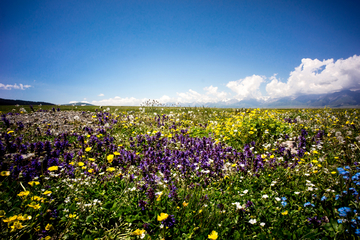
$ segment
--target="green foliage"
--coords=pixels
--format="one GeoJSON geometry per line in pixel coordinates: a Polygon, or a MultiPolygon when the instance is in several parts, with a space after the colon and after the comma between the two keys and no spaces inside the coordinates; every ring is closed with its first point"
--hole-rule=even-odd
{"type": "MultiPolygon", "coordinates": [[[[359,195],[354,193],[360,190],[352,178],[359,170],[359,123],[357,110],[313,109],[309,110],[220,109],[202,108],[169,108],[153,106],[138,108],[111,107],[107,118],[101,122],[94,107],[61,107],[62,110],[90,111],[90,120],[97,124],[92,133],[86,132],[83,123],[73,121],[69,123],[75,130],[65,138],[69,144],[68,148],[59,150],[59,165],[64,166],[53,173],[43,166],[41,175],[31,180],[40,184],[25,181],[25,170],[17,177],[8,174],[15,172],[16,154],[20,155],[24,153],[10,151],[9,144],[21,136],[23,143],[50,142],[54,144],[59,135],[35,135],[36,127],[53,128],[44,124],[20,129],[14,124],[8,127],[1,121],[1,139],[6,152],[1,155],[0,217],[1,239],[140,239],[142,229],[144,239],[208,239],[212,231],[216,231],[219,239],[350,239],[358,237],[350,221],[358,217],[354,210],[359,210],[359,195]],[[206,151],[219,151],[218,156],[223,162],[218,171],[207,175],[201,173],[209,169],[200,163],[184,170],[177,165],[185,164],[174,161],[169,175],[173,181],[165,181],[160,163],[154,167],[150,165],[146,168],[154,178],[153,186],[145,186],[146,171],[142,168],[143,160],[162,159],[158,154],[149,155],[150,149],[156,149],[166,156],[166,151],[191,152],[197,150],[187,148],[186,143],[179,140],[182,136],[204,139],[211,136],[214,147],[206,151]],[[176,224],[168,228],[158,218],[163,213],[173,216],[176,224]],[[345,217],[340,217],[338,208],[348,207],[353,210],[345,217]],[[336,168],[346,166],[350,176],[347,180],[336,168]],[[248,168],[241,167],[249,151],[248,168]],[[156,189],[154,198],[150,198],[149,187],[156,189]],[[172,184],[176,187],[176,197],[171,196],[172,184]],[[303,152],[299,155],[301,141],[305,141],[303,152]],[[72,154],[71,160],[65,160],[65,154],[72,154]],[[289,146],[282,145],[287,141],[296,144],[289,146]],[[119,154],[132,154],[131,159],[119,154]],[[80,135],[85,138],[84,143],[78,140],[80,135]],[[104,143],[100,147],[95,138],[104,143]],[[283,120],[291,118],[291,123],[283,120]],[[247,143],[251,149],[245,149],[247,143]],[[291,155],[285,154],[287,149],[291,155]]],[[[28,153],[35,154],[25,162],[30,166],[31,161],[44,159],[50,154],[45,151],[39,153],[29,148],[28,153]]],[[[213,166],[216,159],[206,160],[206,164],[213,166]]],[[[197,156],[203,160],[200,150],[197,156]]],[[[195,159],[188,159],[192,164],[195,159]]]]}

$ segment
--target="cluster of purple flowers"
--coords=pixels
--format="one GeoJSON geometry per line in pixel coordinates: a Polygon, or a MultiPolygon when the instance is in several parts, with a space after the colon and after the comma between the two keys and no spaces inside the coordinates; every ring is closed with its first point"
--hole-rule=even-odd
{"type": "Polygon", "coordinates": [[[294,119],[288,118],[284,118],[284,121],[288,123],[297,123],[297,119],[295,117],[294,119]]]}

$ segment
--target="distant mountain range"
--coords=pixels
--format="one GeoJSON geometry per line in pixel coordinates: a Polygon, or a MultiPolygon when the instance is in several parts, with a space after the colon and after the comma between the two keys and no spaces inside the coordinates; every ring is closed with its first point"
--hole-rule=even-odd
{"type": "MultiPolygon", "coordinates": [[[[201,106],[209,107],[230,108],[259,108],[257,107],[266,108],[314,108],[319,107],[321,108],[326,106],[331,108],[352,107],[360,108],[360,90],[354,91],[346,90],[342,91],[328,94],[317,94],[303,95],[295,97],[285,97],[276,99],[262,100],[252,99],[248,99],[240,101],[233,99],[229,101],[224,102],[210,103],[201,104],[201,106]]],[[[194,104],[188,104],[191,106],[199,106],[199,104],[192,103],[194,104]]]]}
{"type": "MultiPolygon", "coordinates": [[[[353,108],[360,108],[360,90],[354,91],[346,90],[342,91],[328,94],[319,94],[303,95],[295,97],[285,97],[276,99],[262,100],[252,99],[248,99],[240,101],[234,99],[227,101],[212,103],[196,103],[184,104],[184,106],[202,106],[207,107],[230,108],[302,108],[321,108],[327,106],[327,107],[336,108],[346,107],[353,108]]],[[[0,98],[0,105],[41,105],[54,105],[56,104],[45,102],[38,102],[32,101],[16,100],[4,99],[0,98]]],[[[65,106],[95,106],[88,103],[79,102],[75,102],[77,103],[63,104],[65,106]]]]}
{"type": "Polygon", "coordinates": [[[28,101],[24,100],[16,100],[6,99],[0,98],[0,105],[35,105],[33,106],[38,105],[56,105],[56,104],[45,102],[28,101]]]}
{"type": "MultiPolygon", "coordinates": [[[[32,106],[41,105],[56,105],[56,104],[45,102],[28,101],[24,100],[18,100],[4,99],[0,98],[0,105],[34,105],[32,106]]],[[[63,104],[61,105],[65,106],[94,106],[94,105],[87,103],[80,102],[75,102],[77,103],[63,104]]]]}
{"type": "Polygon", "coordinates": [[[64,106],[94,106],[94,105],[87,103],[79,102],[75,102],[77,103],[61,104],[64,106]]]}

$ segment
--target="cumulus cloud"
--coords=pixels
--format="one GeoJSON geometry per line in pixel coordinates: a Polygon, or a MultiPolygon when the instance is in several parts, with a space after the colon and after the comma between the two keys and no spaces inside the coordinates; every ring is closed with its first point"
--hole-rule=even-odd
{"type": "Polygon", "coordinates": [[[330,59],[321,61],[317,59],[313,59],[305,58],[301,60],[301,64],[292,71],[286,83],[280,81],[274,75],[271,79],[271,82],[267,84],[266,89],[267,93],[272,97],[276,98],[278,97],[293,96],[305,94],[318,94],[331,93],[343,90],[347,90],[360,89],[360,56],[355,55],[346,59],[340,59],[334,62],[334,60],[330,59]]]}
{"type": "Polygon", "coordinates": [[[240,79],[236,81],[230,81],[226,86],[236,93],[236,95],[234,98],[240,101],[247,98],[254,98],[258,99],[262,98],[262,95],[259,89],[261,84],[265,81],[266,77],[257,75],[254,74],[254,75],[243,78],[245,79],[240,79]]]}
{"type": "MultiPolygon", "coordinates": [[[[164,104],[173,103],[202,103],[213,102],[224,101],[229,94],[225,92],[219,92],[217,87],[213,87],[212,85],[204,88],[205,94],[199,93],[189,88],[189,91],[181,93],[177,93],[177,97],[171,97],[164,95],[158,99],[153,99],[159,102],[164,104]]],[[[105,99],[98,101],[94,101],[90,102],[94,105],[111,106],[140,106],[140,104],[145,102],[150,99],[146,98],[138,99],[139,98],[130,97],[122,98],[118,96],[113,98],[105,99]]]]}
{"type": "Polygon", "coordinates": [[[182,103],[194,103],[192,102],[200,103],[215,102],[222,101],[226,101],[229,94],[223,91],[222,92],[218,92],[218,87],[213,87],[212,85],[208,87],[205,87],[203,90],[207,93],[203,94],[199,93],[191,89],[190,88],[188,92],[182,93],[177,93],[177,96],[176,101],[182,103]]]}
{"type": "Polygon", "coordinates": [[[92,101],[91,104],[101,106],[140,106],[141,103],[147,100],[148,99],[138,99],[133,97],[127,98],[129,97],[123,98],[117,96],[116,97],[107,99],[105,99],[98,101],[92,101]]]}
{"type": "Polygon", "coordinates": [[[17,85],[16,83],[13,85],[7,84],[7,85],[0,83],[0,89],[9,90],[13,89],[17,89],[24,90],[31,87],[31,85],[25,85],[21,84],[17,85]]]}
{"type": "Polygon", "coordinates": [[[78,103],[90,103],[87,101],[70,101],[69,104],[78,103]]]}
{"type": "Polygon", "coordinates": [[[102,97],[103,96],[105,95],[102,93],[101,92],[98,96],[102,97]]]}
{"type": "Polygon", "coordinates": [[[206,92],[206,94],[215,96],[217,99],[221,100],[225,100],[229,94],[230,93],[223,92],[225,91],[219,92],[218,91],[218,87],[213,87],[212,85],[208,87],[205,87],[204,89],[206,92]]]}

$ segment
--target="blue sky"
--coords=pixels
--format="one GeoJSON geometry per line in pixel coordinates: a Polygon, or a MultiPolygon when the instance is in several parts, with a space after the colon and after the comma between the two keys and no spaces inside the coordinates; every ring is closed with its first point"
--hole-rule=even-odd
{"type": "Polygon", "coordinates": [[[348,89],[360,89],[360,30],[360,4],[355,1],[218,1],[207,0],[177,1],[100,0],[74,1],[31,1],[1,0],[0,8],[0,98],[45,101],[61,104],[77,101],[84,101],[98,105],[139,105],[144,99],[157,99],[163,102],[216,102],[251,98],[264,99],[315,93],[327,93],[348,89]]]}

